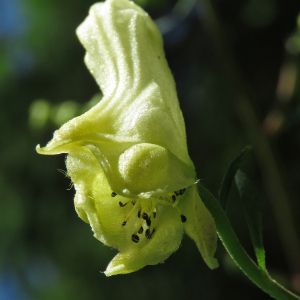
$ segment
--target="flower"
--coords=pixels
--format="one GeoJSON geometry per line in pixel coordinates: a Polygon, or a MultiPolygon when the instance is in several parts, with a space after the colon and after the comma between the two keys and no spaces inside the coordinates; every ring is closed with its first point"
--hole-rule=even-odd
{"type": "Polygon", "coordinates": [[[147,13],[131,1],[123,0],[108,0],[103,3],[97,3],[92,6],[88,16],[77,30],[77,34],[86,51],[85,62],[101,89],[104,95],[101,101],[86,113],[69,121],[54,133],[53,139],[43,148],[38,145],[36,149],[38,153],[50,155],[64,153],[68,154],[66,162],[67,170],[76,190],[75,207],[80,218],[91,225],[95,237],[108,246],[115,247],[120,251],[109,264],[105,272],[107,276],[132,272],[144,267],[162,262],[178,249],[184,232],[194,239],[207,265],[212,269],[219,266],[214,256],[216,248],[217,236],[214,220],[197,193],[195,168],[188,154],[184,121],[178,102],[174,81],[164,55],[162,38],[158,29],[147,13]]]}

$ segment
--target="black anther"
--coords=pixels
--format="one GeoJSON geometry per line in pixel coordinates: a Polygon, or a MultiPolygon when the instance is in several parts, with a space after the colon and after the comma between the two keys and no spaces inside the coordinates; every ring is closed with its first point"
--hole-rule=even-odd
{"type": "Polygon", "coordinates": [[[155,230],[154,228],[151,234],[149,229],[147,229],[145,233],[145,237],[146,235],[147,239],[151,239],[155,232],[155,230]]]}
{"type": "Polygon", "coordinates": [[[184,224],[187,220],[187,218],[183,215],[181,215],[181,220],[184,224]]]}
{"type": "Polygon", "coordinates": [[[143,227],[141,226],[138,232],[140,234],[144,233],[143,232],[143,227]]]}
{"type": "Polygon", "coordinates": [[[138,243],[139,241],[139,237],[135,234],[133,234],[132,237],[131,237],[133,242],[138,243]]]}
{"type": "Polygon", "coordinates": [[[150,239],[151,237],[150,231],[148,228],[145,233],[146,238],[150,239]]]}
{"type": "Polygon", "coordinates": [[[172,195],[172,198],[173,204],[176,200],[176,196],[174,195],[172,195]]]}
{"type": "Polygon", "coordinates": [[[146,223],[149,227],[151,224],[151,219],[149,217],[146,221],[146,223]]]}
{"type": "Polygon", "coordinates": [[[177,191],[174,191],[174,194],[177,196],[179,196],[183,194],[186,190],[186,188],[182,189],[181,189],[177,191]]]}
{"type": "Polygon", "coordinates": [[[125,226],[127,222],[125,220],[122,224],[122,226],[125,226]]]}
{"type": "Polygon", "coordinates": [[[186,190],[186,188],[179,190],[179,194],[182,195],[186,190]]]}
{"type": "Polygon", "coordinates": [[[147,213],[143,213],[142,216],[143,219],[146,220],[148,219],[148,214],[147,213]]]}
{"type": "Polygon", "coordinates": [[[117,193],[113,192],[111,193],[111,197],[113,197],[117,196],[117,193]]]}
{"type": "Polygon", "coordinates": [[[120,207],[123,207],[127,205],[128,203],[123,204],[121,201],[119,203],[120,207]]]}

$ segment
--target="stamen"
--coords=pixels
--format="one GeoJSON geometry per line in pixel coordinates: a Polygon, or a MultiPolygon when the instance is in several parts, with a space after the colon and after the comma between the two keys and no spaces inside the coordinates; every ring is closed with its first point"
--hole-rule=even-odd
{"type": "MultiPolygon", "coordinates": [[[[134,212],[136,210],[137,206],[134,206],[131,210],[130,212],[125,219],[125,220],[122,224],[122,226],[125,226],[130,217],[134,212]]],[[[126,205],[128,203],[127,201],[126,205]]]]}
{"type": "Polygon", "coordinates": [[[186,188],[179,190],[180,195],[182,195],[186,190],[186,188]]]}
{"type": "Polygon", "coordinates": [[[187,219],[183,214],[177,205],[176,208],[178,211],[180,215],[181,219],[181,220],[184,224],[187,220],[187,219]]]}
{"type": "MultiPolygon", "coordinates": [[[[143,233],[143,229],[142,225],[144,221],[145,220],[141,219],[140,220],[136,228],[136,229],[133,234],[132,237],[135,236],[137,236],[137,233],[141,234],[143,233]]],[[[131,239],[135,242],[133,239],[133,238],[131,239]]]]}
{"type": "Polygon", "coordinates": [[[150,212],[149,217],[146,221],[147,226],[148,225],[150,231],[151,233],[151,231],[155,226],[157,222],[156,216],[157,214],[157,209],[156,207],[157,203],[158,202],[154,201],[153,200],[150,212]]]}
{"type": "Polygon", "coordinates": [[[155,230],[154,228],[151,234],[149,229],[147,229],[145,233],[145,235],[147,239],[151,239],[155,232],[155,230]]]}
{"type": "Polygon", "coordinates": [[[145,235],[149,240],[151,238],[150,231],[148,228],[145,233],[145,235]]]}
{"type": "Polygon", "coordinates": [[[113,197],[117,196],[117,193],[113,192],[111,193],[111,197],[113,197]]]}
{"type": "Polygon", "coordinates": [[[157,198],[153,197],[154,198],[156,203],[164,205],[171,205],[169,206],[173,205],[172,202],[169,197],[161,197],[161,196],[157,198]]]}
{"type": "MultiPolygon", "coordinates": [[[[131,237],[131,238],[134,243],[138,243],[140,241],[140,237],[138,235],[145,233],[145,237],[148,239],[152,238],[155,232],[155,227],[158,220],[157,215],[159,213],[157,205],[170,205],[174,208],[176,208],[179,213],[181,220],[183,223],[187,222],[187,218],[181,211],[178,206],[178,202],[180,201],[179,195],[180,197],[186,190],[185,188],[166,195],[165,196],[153,197],[147,201],[143,199],[138,198],[129,200],[125,203],[119,202],[120,207],[124,207],[126,205],[131,202],[133,206],[128,216],[127,216],[122,224],[122,227],[126,225],[130,217],[133,213],[136,214],[136,208],[138,211],[137,216],[139,219],[136,223],[135,229],[131,237]]],[[[114,191],[110,196],[115,197],[117,195],[114,191]]]]}
{"type": "Polygon", "coordinates": [[[124,204],[120,201],[119,203],[120,207],[123,207],[127,205],[130,201],[128,201],[125,203],[124,204]]]}
{"type": "Polygon", "coordinates": [[[132,237],[131,237],[133,242],[138,243],[139,241],[139,237],[135,234],[133,234],[132,237]]]}
{"type": "Polygon", "coordinates": [[[140,198],[136,200],[131,200],[125,203],[120,202],[119,205],[122,207],[129,203],[131,201],[134,206],[125,220],[122,224],[122,227],[126,225],[130,217],[135,210],[135,209],[139,209],[137,215],[139,219],[139,221],[136,226],[131,238],[134,243],[138,243],[140,241],[140,237],[137,235],[145,232],[145,235],[147,239],[151,239],[155,231],[154,227],[157,221],[157,206],[156,208],[157,203],[159,203],[156,198],[149,201],[141,202],[140,198]],[[148,228],[144,232],[144,227],[142,226],[147,226],[148,228]],[[143,225],[145,221],[146,225],[143,225]]]}
{"type": "Polygon", "coordinates": [[[181,220],[184,224],[187,220],[187,218],[183,215],[181,215],[181,220]]]}
{"type": "Polygon", "coordinates": [[[172,195],[172,202],[174,203],[176,200],[176,196],[174,195],[172,195]]]}
{"type": "Polygon", "coordinates": [[[185,192],[186,188],[182,189],[178,190],[180,191],[174,191],[174,193],[176,196],[180,196],[181,195],[185,192]]]}
{"type": "Polygon", "coordinates": [[[178,202],[179,199],[177,198],[176,197],[173,193],[170,198],[170,196],[166,199],[169,201],[169,205],[170,203],[173,207],[173,208],[177,206],[178,202]]]}
{"type": "Polygon", "coordinates": [[[151,226],[151,219],[149,218],[146,220],[146,224],[149,226],[151,226]]]}

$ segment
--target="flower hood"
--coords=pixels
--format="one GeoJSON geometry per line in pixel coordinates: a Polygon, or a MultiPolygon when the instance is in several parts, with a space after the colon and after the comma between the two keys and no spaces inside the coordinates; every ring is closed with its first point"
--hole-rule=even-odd
{"type": "Polygon", "coordinates": [[[37,147],[38,153],[50,155],[64,153],[68,154],[66,162],[68,173],[75,187],[75,206],[79,216],[91,225],[96,238],[108,245],[119,249],[120,253],[111,261],[105,273],[111,275],[135,271],[147,265],[162,262],[179,247],[184,231],[194,239],[206,263],[213,269],[218,264],[213,257],[216,247],[217,236],[213,219],[203,204],[196,190],[195,168],[188,154],[184,121],[178,102],[174,80],[165,58],[161,34],[153,21],[143,10],[132,2],[125,0],[108,0],[94,5],[90,9],[89,15],[77,30],[77,34],[86,51],[85,62],[101,89],[104,95],[101,101],[86,113],[69,121],[54,133],[53,139],[43,148],[37,147]]]}

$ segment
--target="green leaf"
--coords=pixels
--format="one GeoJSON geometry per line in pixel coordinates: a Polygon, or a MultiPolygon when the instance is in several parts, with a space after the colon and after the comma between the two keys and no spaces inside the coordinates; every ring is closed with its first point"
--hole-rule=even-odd
{"type": "Polygon", "coordinates": [[[199,194],[204,204],[211,214],[215,221],[218,234],[224,246],[230,255],[243,272],[259,287],[271,296],[278,300],[290,300],[295,299],[300,300],[300,298],[284,288],[274,280],[264,271],[258,268],[257,266],[244,250],[231,226],[231,225],[224,211],[221,207],[219,203],[209,191],[205,187],[200,184],[197,185],[199,194]]]}
{"type": "Polygon", "coordinates": [[[243,205],[246,218],[253,244],[259,267],[266,272],[265,259],[265,252],[263,244],[262,227],[262,213],[261,204],[258,197],[253,185],[246,174],[242,170],[238,170],[235,176],[235,179],[243,205]]]}
{"type": "Polygon", "coordinates": [[[219,197],[219,201],[221,206],[225,211],[228,197],[233,180],[235,179],[243,205],[246,218],[251,237],[258,263],[258,264],[263,271],[266,271],[265,262],[265,253],[263,245],[262,230],[262,217],[261,206],[255,190],[246,173],[249,173],[253,165],[252,146],[246,146],[239,156],[232,161],[227,170],[222,182],[219,197]],[[244,170],[244,172],[240,170],[244,170]]]}
{"type": "Polygon", "coordinates": [[[231,162],[228,168],[221,184],[221,186],[219,194],[219,200],[220,204],[224,211],[226,208],[228,195],[233,181],[236,173],[237,171],[245,160],[245,159],[252,148],[252,146],[248,146],[243,149],[243,150],[240,155],[231,162]]]}

